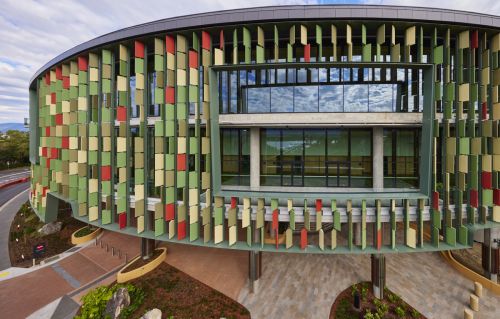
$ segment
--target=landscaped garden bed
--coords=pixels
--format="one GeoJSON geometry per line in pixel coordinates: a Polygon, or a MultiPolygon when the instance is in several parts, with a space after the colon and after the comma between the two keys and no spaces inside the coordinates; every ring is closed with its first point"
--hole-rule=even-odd
{"type": "Polygon", "coordinates": [[[53,234],[43,235],[38,231],[44,224],[33,211],[28,202],[21,206],[14,219],[10,227],[9,250],[10,258],[12,266],[19,267],[29,267],[33,265],[33,247],[36,245],[44,245],[44,252],[39,255],[36,259],[36,264],[45,259],[61,253],[72,247],[71,237],[74,232],[86,225],[86,224],[72,217],[71,210],[69,205],[61,205],[59,210],[57,222],[61,222],[61,230],[53,234]]]}
{"type": "Polygon", "coordinates": [[[167,249],[165,247],[161,247],[154,250],[152,256],[147,259],[143,259],[141,256],[137,257],[124,267],[117,273],[117,283],[124,283],[129,281],[140,277],[152,271],[157,267],[164,261],[166,257],[166,253],[167,249]]]}
{"type": "Polygon", "coordinates": [[[394,293],[387,288],[384,291],[384,300],[376,299],[371,288],[371,283],[367,282],[362,282],[349,287],[341,292],[337,297],[332,307],[330,314],[330,319],[343,319],[360,318],[365,319],[406,318],[425,319],[426,317],[421,314],[415,309],[402,300],[399,296],[394,293]],[[354,309],[354,297],[357,293],[360,297],[360,310],[354,309]]]}
{"type": "Polygon", "coordinates": [[[91,310],[94,314],[93,318],[101,318],[107,302],[118,287],[134,287],[130,296],[130,306],[123,309],[120,318],[139,318],[148,311],[154,308],[160,309],[162,313],[162,318],[173,318],[177,319],[188,318],[194,319],[201,318],[250,318],[250,313],[245,307],[228,297],[169,265],[163,262],[154,270],[125,284],[113,284],[108,287],[99,287],[100,291],[92,293],[92,291],[81,299],[84,303],[79,313],[79,319],[91,318],[90,314],[91,310]]]}
{"type": "Polygon", "coordinates": [[[79,229],[72,234],[72,236],[71,241],[73,245],[76,245],[84,243],[89,241],[95,238],[100,234],[101,230],[100,228],[91,225],[87,225],[79,229]]]}

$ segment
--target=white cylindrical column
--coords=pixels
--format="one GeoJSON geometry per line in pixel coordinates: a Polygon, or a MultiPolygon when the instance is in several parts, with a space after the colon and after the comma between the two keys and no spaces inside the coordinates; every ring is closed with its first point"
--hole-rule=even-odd
{"type": "Polygon", "coordinates": [[[373,127],[373,135],[372,139],[373,141],[373,153],[372,151],[373,156],[372,160],[373,166],[373,187],[374,191],[379,191],[383,190],[383,173],[384,175],[383,168],[383,127],[373,127]]]}
{"type": "Polygon", "coordinates": [[[260,187],[260,129],[257,127],[252,127],[250,130],[250,186],[251,190],[258,190],[260,187]]]}

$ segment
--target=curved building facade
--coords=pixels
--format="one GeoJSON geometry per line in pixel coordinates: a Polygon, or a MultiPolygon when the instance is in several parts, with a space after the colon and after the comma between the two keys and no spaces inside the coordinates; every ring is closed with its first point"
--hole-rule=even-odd
{"type": "MultiPolygon", "coordinates": [[[[244,250],[319,253],[381,253],[444,250],[470,247],[476,230],[498,228],[500,220],[500,52],[500,17],[438,9],[380,6],[282,6],[216,12],[161,20],[113,32],[80,45],[56,57],[36,73],[30,84],[30,154],[32,165],[31,204],[43,221],[55,220],[59,201],[71,203],[74,217],[106,229],[162,241],[244,250]]],[[[488,256],[498,255],[498,249],[490,248],[488,256]]]]}

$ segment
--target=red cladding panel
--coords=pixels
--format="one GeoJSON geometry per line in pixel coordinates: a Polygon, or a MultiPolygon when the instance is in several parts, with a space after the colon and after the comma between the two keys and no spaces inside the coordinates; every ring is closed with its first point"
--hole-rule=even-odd
{"type": "Polygon", "coordinates": [[[304,250],[307,246],[307,230],[304,228],[301,229],[300,247],[300,248],[304,250]]]}
{"type": "Polygon", "coordinates": [[[202,31],[202,48],[210,51],[211,49],[211,38],[209,33],[205,31],[202,31]]]}
{"type": "Polygon", "coordinates": [[[51,93],[51,103],[54,104],[56,103],[56,93],[52,92],[54,93],[51,93]]]}
{"type": "Polygon", "coordinates": [[[42,192],[42,196],[46,196],[46,194],[48,187],[46,186],[47,187],[43,187],[42,192]]]}
{"type": "Polygon", "coordinates": [[[168,35],[167,35],[165,39],[166,47],[166,52],[171,53],[175,53],[175,41],[173,37],[168,35]]]}
{"type": "Polygon", "coordinates": [[[126,107],[120,106],[119,105],[116,109],[116,116],[117,120],[122,122],[126,121],[127,117],[126,111],[127,111],[126,107]]]}
{"type": "Polygon", "coordinates": [[[436,210],[439,210],[439,192],[435,191],[432,194],[432,208],[436,210]]]}
{"type": "Polygon", "coordinates": [[[62,68],[60,67],[56,67],[56,79],[58,80],[62,80],[62,68]]]}
{"type": "Polygon", "coordinates": [[[478,191],[475,189],[471,189],[470,192],[470,205],[473,207],[477,208],[478,206],[478,191]]]}
{"type": "Polygon", "coordinates": [[[174,104],[175,102],[175,88],[173,87],[168,87],[168,85],[165,89],[165,103],[170,104],[174,104]]]}
{"type": "Polygon", "coordinates": [[[377,232],[377,250],[381,250],[379,249],[382,248],[382,229],[379,229],[377,232]]]}
{"type": "Polygon", "coordinates": [[[46,161],[46,168],[50,168],[50,158],[47,158],[46,161]]]}
{"type": "Polygon", "coordinates": [[[50,158],[53,159],[57,159],[58,157],[58,149],[56,148],[51,148],[51,154],[50,158]]]}
{"type": "Polygon", "coordinates": [[[47,147],[42,147],[42,155],[43,157],[47,157],[47,147]]]}
{"type": "Polygon", "coordinates": [[[478,31],[476,30],[472,32],[471,41],[471,48],[477,49],[478,47],[478,31]]]}
{"type": "Polygon", "coordinates": [[[304,61],[306,62],[310,62],[310,44],[308,44],[304,46],[304,61]]]}
{"type": "Polygon", "coordinates": [[[87,71],[88,67],[87,57],[81,56],[79,57],[78,58],[78,69],[81,71],[87,71]]]}
{"type": "Polygon", "coordinates": [[[111,166],[101,166],[101,179],[105,181],[109,181],[111,178],[111,166]]]}
{"type": "Polygon", "coordinates": [[[186,154],[178,154],[177,157],[177,170],[181,171],[185,171],[186,169],[186,154]]]}
{"type": "Polygon", "coordinates": [[[220,45],[219,46],[220,49],[224,49],[225,42],[224,37],[224,33],[222,29],[220,32],[219,39],[220,37],[219,41],[220,45]]]}
{"type": "Polygon", "coordinates": [[[45,75],[45,83],[46,85],[50,85],[50,72],[47,72],[45,75]]]}
{"type": "Polygon", "coordinates": [[[320,199],[316,199],[316,211],[321,211],[322,209],[322,200],[320,199]]]}
{"type": "Polygon", "coordinates": [[[238,203],[238,198],[236,197],[231,197],[231,208],[236,208],[236,207],[238,203]]]}
{"type": "Polygon", "coordinates": [[[272,220],[272,229],[274,230],[278,230],[278,228],[279,220],[278,222],[279,211],[280,210],[276,209],[273,211],[272,220]]]}
{"type": "Polygon", "coordinates": [[[123,213],[119,214],[119,228],[122,229],[126,227],[127,225],[127,217],[126,213],[123,213]]]}
{"type": "Polygon", "coordinates": [[[494,189],[493,191],[493,195],[494,205],[499,206],[500,206],[500,189],[494,189]]]}
{"type": "Polygon", "coordinates": [[[135,45],[134,46],[135,50],[134,51],[135,53],[135,57],[140,58],[144,58],[144,45],[143,43],[139,41],[135,41],[135,45]]]}
{"type": "Polygon", "coordinates": [[[70,78],[66,76],[64,76],[63,79],[63,88],[65,89],[69,89],[70,87],[70,78]]]}
{"type": "Polygon", "coordinates": [[[63,125],[63,114],[56,114],[55,117],[55,121],[56,125],[63,125]]]}
{"type": "Polygon", "coordinates": [[[166,204],[165,209],[165,219],[168,221],[173,220],[175,215],[175,208],[174,203],[169,203],[171,204],[166,204]]]}
{"type": "Polygon", "coordinates": [[[492,173],[490,172],[483,172],[481,173],[482,187],[484,189],[491,189],[492,181],[492,173]]]}
{"type": "Polygon", "coordinates": [[[484,102],[482,104],[482,118],[483,120],[487,120],[488,119],[488,115],[487,104],[488,103],[484,102]]]}
{"type": "Polygon", "coordinates": [[[69,149],[69,137],[67,136],[63,136],[62,138],[61,145],[62,143],[62,148],[65,149],[69,149]]]}
{"type": "Polygon", "coordinates": [[[277,250],[279,247],[279,233],[277,228],[275,231],[275,244],[277,250]]]}
{"type": "Polygon", "coordinates": [[[186,222],[185,220],[183,221],[178,222],[178,228],[177,226],[178,236],[178,240],[181,240],[185,238],[186,236],[186,222]]]}
{"type": "Polygon", "coordinates": [[[51,135],[50,131],[50,127],[46,127],[45,130],[46,135],[44,136],[48,136],[47,137],[51,135]]]}
{"type": "Polygon", "coordinates": [[[194,69],[198,68],[198,53],[196,51],[192,50],[190,50],[189,53],[189,67],[194,69]]]}

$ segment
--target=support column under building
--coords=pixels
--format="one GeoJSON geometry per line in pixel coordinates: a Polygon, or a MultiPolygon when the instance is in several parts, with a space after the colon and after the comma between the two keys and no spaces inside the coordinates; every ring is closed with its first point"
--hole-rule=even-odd
{"type": "Polygon", "coordinates": [[[260,186],[260,129],[257,127],[252,127],[250,130],[250,186],[251,190],[258,190],[260,186]]]}
{"type": "Polygon", "coordinates": [[[383,176],[384,178],[383,163],[383,127],[374,127],[372,134],[373,153],[372,161],[373,171],[372,169],[373,175],[373,187],[374,191],[382,191],[384,186],[384,181],[383,176]]]}
{"type": "Polygon", "coordinates": [[[498,274],[500,266],[499,264],[500,262],[499,245],[498,241],[500,240],[500,228],[495,229],[484,229],[484,239],[482,245],[482,265],[484,272],[485,277],[497,283],[498,278],[498,274]]]}
{"type": "Polygon", "coordinates": [[[147,259],[149,259],[153,254],[155,248],[155,244],[156,244],[154,239],[151,239],[142,237],[141,240],[141,257],[146,260],[147,259]]]}
{"type": "Polygon", "coordinates": [[[375,297],[379,299],[384,299],[384,291],[386,279],[386,267],[385,256],[381,254],[371,254],[371,279],[373,292],[375,297]]]}
{"type": "Polygon", "coordinates": [[[359,246],[361,245],[361,222],[356,222],[358,223],[353,223],[353,241],[354,245],[359,246]]]}
{"type": "Polygon", "coordinates": [[[249,289],[251,293],[256,293],[258,292],[259,284],[259,280],[261,276],[262,262],[262,252],[254,251],[249,251],[249,289]]]}

